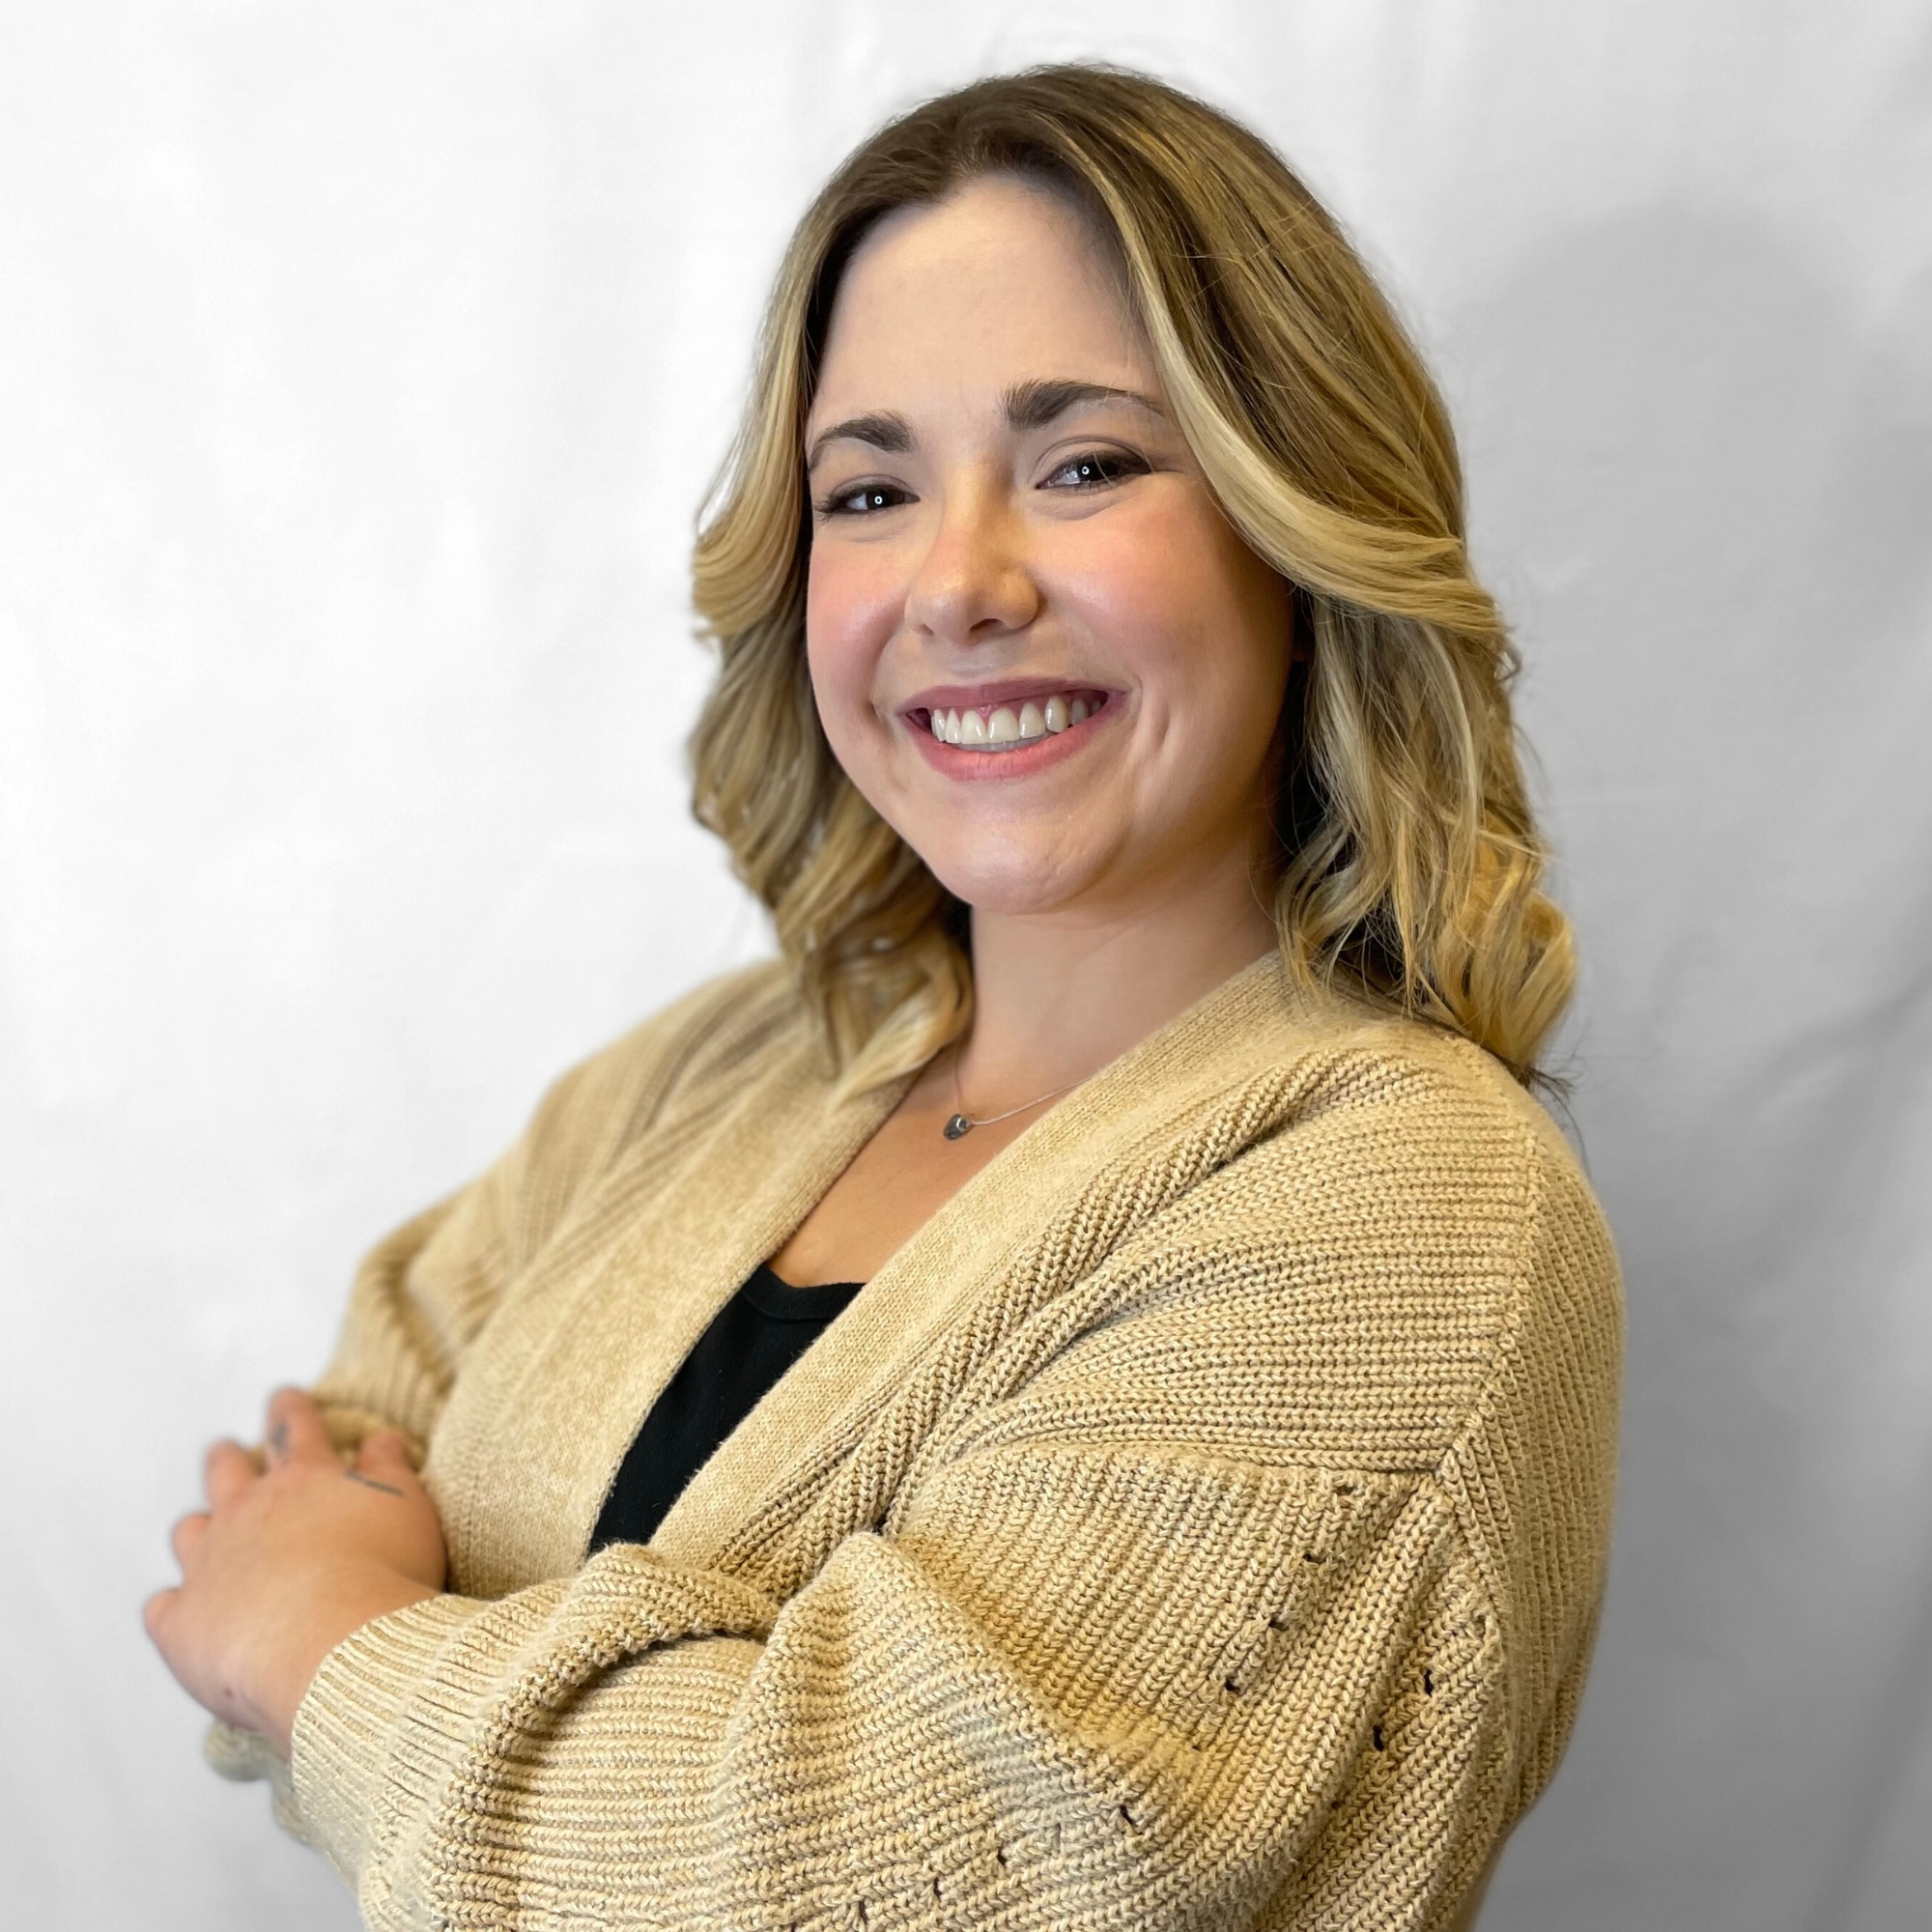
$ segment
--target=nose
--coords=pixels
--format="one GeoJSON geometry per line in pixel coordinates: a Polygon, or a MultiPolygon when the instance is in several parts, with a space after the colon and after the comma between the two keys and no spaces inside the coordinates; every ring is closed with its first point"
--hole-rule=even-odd
{"type": "Polygon", "coordinates": [[[1022,534],[994,492],[976,492],[950,500],[909,585],[905,616],[909,628],[948,642],[972,642],[1024,628],[1037,613],[1042,599],[1027,560],[1022,534]]]}

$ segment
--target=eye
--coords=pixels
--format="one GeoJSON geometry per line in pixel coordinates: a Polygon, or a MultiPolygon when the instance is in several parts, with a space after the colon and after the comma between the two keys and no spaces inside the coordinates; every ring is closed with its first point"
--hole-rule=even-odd
{"type": "Polygon", "coordinates": [[[823,497],[815,506],[821,517],[869,515],[914,500],[910,493],[894,484],[873,481],[851,484],[823,497]]]}
{"type": "Polygon", "coordinates": [[[1091,450],[1065,459],[1038,487],[1076,490],[1101,488],[1120,482],[1132,475],[1148,473],[1151,466],[1142,458],[1121,450],[1091,450]]]}

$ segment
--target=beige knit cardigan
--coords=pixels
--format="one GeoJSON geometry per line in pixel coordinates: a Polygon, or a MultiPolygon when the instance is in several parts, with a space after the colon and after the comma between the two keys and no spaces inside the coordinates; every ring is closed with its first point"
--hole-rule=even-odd
{"type": "Polygon", "coordinates": [[[743,1277],[780,1246],[901,1096],[903,1085],[837,1105],[784,967],[765,964],[708,983],[560,1079],[499,1164],[382,1242],[359,1272],[339,1350],[318,1390],[344,1443],[382,1419],[413,1436],[448,1538],[451,1593],[369,1623],[328,1656],[297,1716],[292,1769],[218,1726],[209,1752],[230,1774],[274,1776],[278,1815],[338,1865],[372,1927],[978,1928],[1437,1928],[1551,1774],[1570,1729],[1596,1622],[1610,1518],[1622,1314],[1615,1262],[1597,1205],[1550,1120],[1480,1050],[1428,1029],[1315,1007],[1264,957],[1046,1111],[887,1262],[691,1481],[648,1544],[583,1552],[612,1475],[650,1404],[743,1277]]]}

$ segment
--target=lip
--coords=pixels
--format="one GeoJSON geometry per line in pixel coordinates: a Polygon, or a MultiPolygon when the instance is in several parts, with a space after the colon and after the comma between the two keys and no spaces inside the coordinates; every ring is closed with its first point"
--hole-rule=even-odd
{"type": "Polygon", "coordinates": [[[1077,679],[1043,677],[1017,677],[973,684],[944,685],[925,688],[899,709],[899,717],[916,723],[935,709],[991,709],[1048,697],[1057,694],[1098,696],[1104,703],[1119,695],[1099,684],[1077,679]]]}
{"type": "Polygon", "coordinates": [[[1015,681],[972,687],[936,687],[921,696],[921,702],[900,714],[923,758],[944,776],[971,782],[1026,779],[1076,754],[1092,741],[1094,732],[1108,728],[1123,708],[1120,693],[1073,682],[1015,681]],[[934,737],[925,722],[932,709],[976,708],[1066,692],[1098,696],[1102,702],[1084,721],[1011,749],[993,751],[952,746],[934,737]]]}

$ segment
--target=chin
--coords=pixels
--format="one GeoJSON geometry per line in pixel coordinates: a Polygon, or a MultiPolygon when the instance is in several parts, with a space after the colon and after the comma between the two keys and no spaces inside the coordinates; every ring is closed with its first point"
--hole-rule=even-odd
{"type": "Polygon", "coordinates": [[[951,894],[977,910],[1010,918],[1054,911],[1076,897],[1092,883],[1096,869],[1090,865],[1071,866],[1063,858],[1045,861],[1037,854],[1019,852],[990,857],[983,850],[970,856],[947,854],[924,858],[929,868],[951,894]]]}

